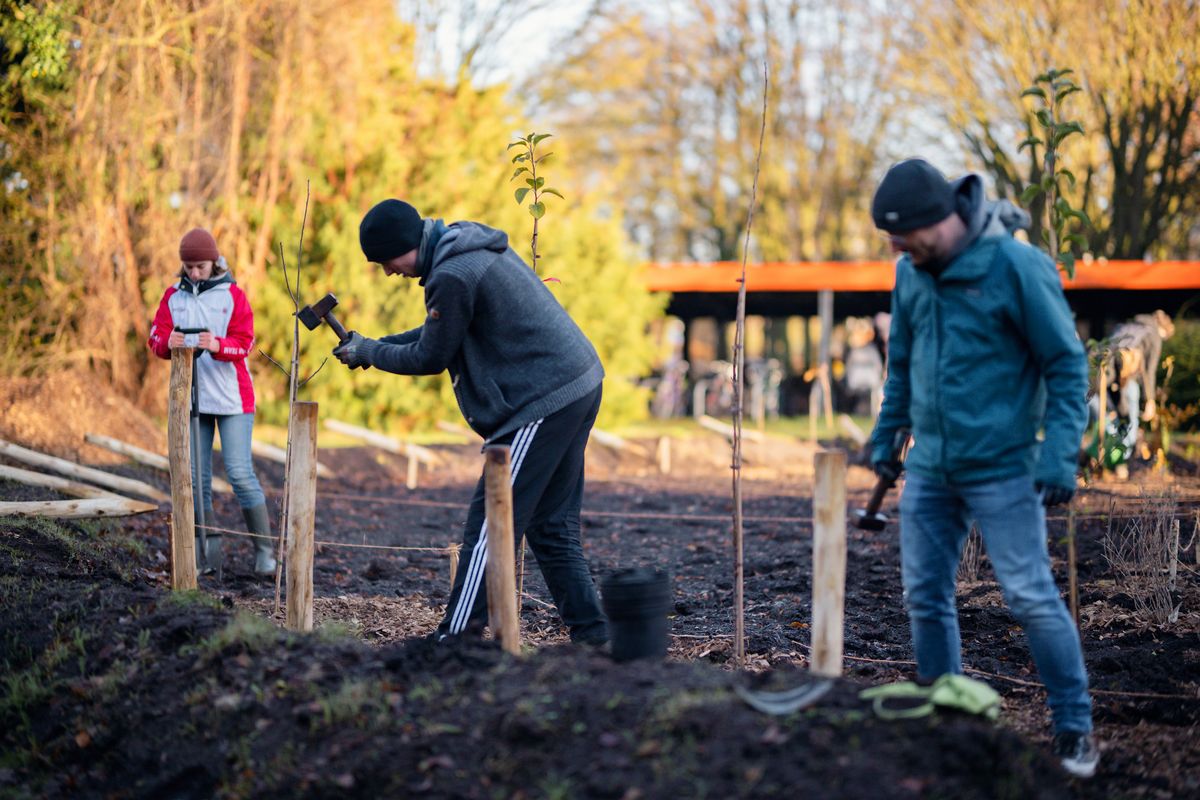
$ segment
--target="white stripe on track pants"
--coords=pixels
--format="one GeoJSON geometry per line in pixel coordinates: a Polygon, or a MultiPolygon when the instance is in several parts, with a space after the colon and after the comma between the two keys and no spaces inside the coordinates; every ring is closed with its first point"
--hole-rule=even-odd
{"type": "MultiPolygon", "coordinates": [[[[600,404],[601,390],[598,386],[592,393],[545,418],[529,424],[492,443],[509,445],[513,496],[514,533],[518,541],[524,532],[562,619],[574,641],[601,642],[607,639],[607,623],[582,549],[580,515],[584,485],[584,450],[600,404]]],[[[484,577],[488,548],[484,480],[479,478],[465,523],[459,569],[438,634],[444,636],[479,630],[487,623],[486,583],[484,577]]]]}

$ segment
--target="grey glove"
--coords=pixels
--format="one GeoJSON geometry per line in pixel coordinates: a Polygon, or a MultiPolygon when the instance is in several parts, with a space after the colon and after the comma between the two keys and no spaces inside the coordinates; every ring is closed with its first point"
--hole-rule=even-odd
{"type": "Polygon", "coordinates": [[[360,368],[365,370],[371,366],[371,354],[378,345],[378,341],[363,336],[356,331],[351,331],[346,341],[333,349],[332,354],[340,361],[351,369],[360,368]]]}
{"type": "Polygon", "coordinates": [[[1068,504],[1074,495],[1074,489],[1040,482],[1036,482],[1035,487],[1039,492],[1043,505],[1047,507],[1068,504]]]}

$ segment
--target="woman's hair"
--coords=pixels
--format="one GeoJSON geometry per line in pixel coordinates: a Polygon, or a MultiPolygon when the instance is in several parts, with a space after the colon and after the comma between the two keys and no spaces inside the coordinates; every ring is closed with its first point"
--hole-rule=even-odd
{"type": "MultiPolygon", "coordinates": [[[[213,266],[212,277],[219,277],[225,274],[228,270],[228,265],[223,255],[218,257],[213,266]]],[[[181,266],[177,275],[179,278],[186,277],[186,271],[181,262],[181,266]]]]}

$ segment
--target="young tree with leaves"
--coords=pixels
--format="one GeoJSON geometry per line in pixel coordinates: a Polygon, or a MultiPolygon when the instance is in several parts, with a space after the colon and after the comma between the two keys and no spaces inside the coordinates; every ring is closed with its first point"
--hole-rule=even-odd
{"type": "Polygon", "coordinates": [[[538,154],[537,145],[553,135],[531,133],[508,144],[508,150],[515,148],[525,148],[514,157],[511,162],[518,165],[510,180],[515,180],[523,176],[526,185],[515,190],[514,196],[517,203],[521,205],[532,192],[532,202],[525,207],[533,219],[533,229],[531,241],[531,265],[537,273],[539,256],[538,249],[539,223],[546,211],[543,195],[553,195],[562,199],[563,195],[556,189],[545,186],[546,181],[544,175],[538,175],[538,166],[549,158],[553,153],[538,154]]]}
{"type": "Polygon", "coordinates": [[[1019,150],[1029,148],[1035,160],[1039,146],[1044,154],[1040,180],[1030,185],[1021,193],[1020,200],[1023,206],[1039,196],[1044,197],[1045,221],[1042,236],[1048,251],[1069,277],[1074,277],[1075,255],[1072,248],[1084,250],[1088,244],[1081,233],[1068,231],[1068,225],[1073,219],[1085,226],[1091,225],[1087,215],[1081,210],[1072,207],[1061,190],[1062,182],[1073,189],[1076,183],[1075,174],[1061,165],[1062,144],[1068,137],[1085,133],[1081,122],[1064,119],[1063,105],[1067,98],[1081,90],[1070,77],[1072,70],[1053,68],[1035,77],[1034,85],[1022,91],[1022,97],[1031,97],[1041,102],[1034,115],[1042,129],[1042,136],[1030,135],[1021,143],[1019,150]]]}

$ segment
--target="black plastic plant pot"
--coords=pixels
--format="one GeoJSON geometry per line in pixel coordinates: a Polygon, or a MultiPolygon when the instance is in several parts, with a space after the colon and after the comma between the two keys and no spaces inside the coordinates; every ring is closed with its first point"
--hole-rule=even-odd
{"type": "Polygon", "coordinates": [[[601,582],[602,603],[609,622],[611,652],[614,660],[620,662],[646,658],[663,659],[667,653],[668,641],[668,615],[673,608],[673,603],[670,580],[666,572],[647,567],[620,570],[611,574],[601,582]]]}

